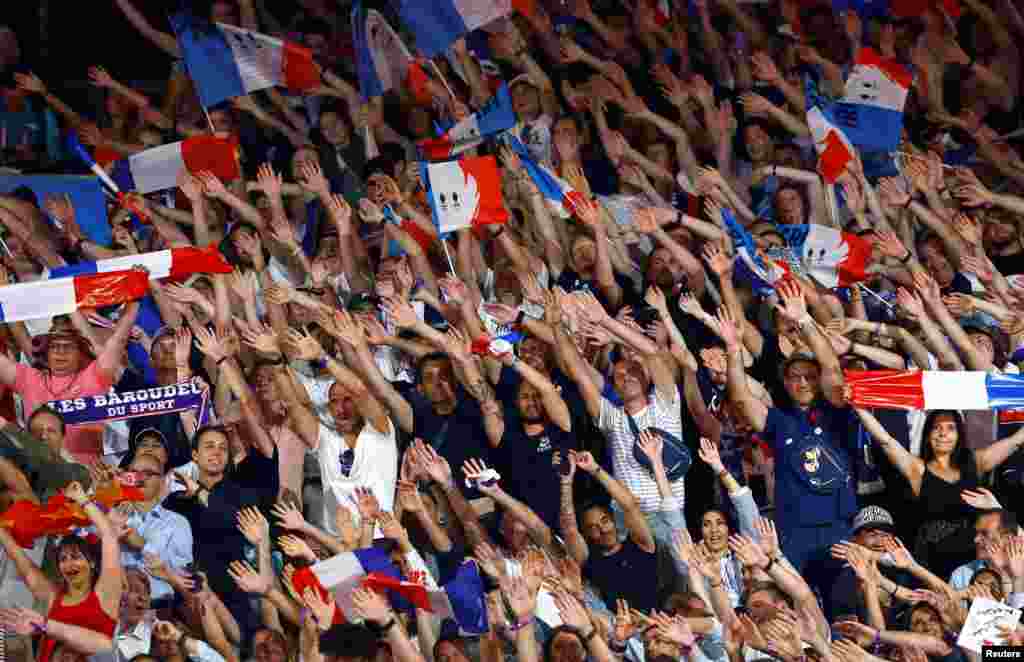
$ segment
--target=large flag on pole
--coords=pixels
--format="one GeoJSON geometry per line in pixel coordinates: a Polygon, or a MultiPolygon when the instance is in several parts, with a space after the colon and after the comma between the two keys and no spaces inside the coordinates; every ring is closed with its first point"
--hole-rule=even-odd
{"type": "Polygon", "coordinates": [[[389,90],[401,88],[415,65],[414,60],[404,42],[380,13],[372,9],[366,11],[361,2],[355,2],[351,15],[352,29],[360,93],[364,100],[380,96],[389,90]]]}
{"type": "Polygon", "coordinates": [[[963,410],[1016,409],[1024,407],[1024,375],[994,374],[981,371],[915,371],[879,370],[875,371],[845,371],[845,382],[851,389],[851,403],[860,407],[908,409],[944,409],[963,410]]]}
{"type": "Polygon", "coordinates": [[[400,0],[399,11],[402,20],[414,33],[417,47],[426,57],[432,58],[442,53],[458,38],[512,12],[514,8],[512,0],[400,0]]]}
{"type": "Polygon", "coordinates": [[[451,158],[482,143],[484,139],[513,127],[516,122],[508,86],[503,84],[493,98],[478,111],[449,128],[441,137],[419,141],[418,146],[421,154],[425,159],[432,160],[451,158]]]}
{"type": "Polygon", "coordinates": [[[71,313],[81,308],[94,308],[120,304],[146,296],[149,290],[148,276],[142,270],[123,270],[99,274],[84,275],[22,283],[0,287],[0,322],[6,323],[58,316],[71,313]]]}
{"type": "Polygon", "coordinates": [[[484,634],[488,628],[487,615],[483,583],[475,561],[465,561],[457,570],[453,579],[440,588],[434,588],[421,583],[407,581],[376,573],[369,574],[363,584],[376,590],[391,590],[406,598],[415,606],[430,612],[441,618],[449,617],[454,619],[463,633],[474,636],[484,634]]]}
{"type": "MultiPolygon", "coordinates": [[[[292,579],[293,586],[300,596],[306,588],[332,593],[343,617],[351,621],[355,617],[352,608],[351,593],[363,583],[367,576],[372,573],[397,579],[399,574],[386,553],[379,549],[371,547],[342,553],[308,567],[295,570],[292,579]]],[[[335,622],[341,622],[337,613],[335,622]]]]}
{"type": "Polygon", "coordinates": [[[844,287],[866,279],[866,268],[870,260],[872,244],[864,238],[823,225],[811,224],[809,225],[779,225],[779,230],[795,254],[799,257],[805,272],[822,285],[829,288],[844,287]]]}
{"type": "Polygon", "coordinates": [[[45,274],[49,278],[60,278],[83,275],[107,273],[131,269],[138,264],[149,271],[149,279],[154,280],[166,278],[182,279],[197,273],[231,273],[232,268],[214,245],[207,248],[183,247],[88,262],[82,262],[52,269],[45,274]]]}
{"type": "Polygon", "coordinates": [[[846,82],[844,98],[834,106],[833,116],[839,123],[845,136],[855,145],[866,151],[890,152],[896,150],[900,142],[903,125],[903,109],[913,78],[912,74],[895,59],[883,57],[869,47],[863,47],[858,54],[855,64],[846,82]]]}
{"type": "Polygon", "coordinates": [[[9,193],[19,187],[25,186],[33,190],[41,208],[47,196],[62,197],[67,194],[75,209],[75,220],[90,240],[103,245],[110,244],[111,232],[107,217],[106,201],[100,181],[96,177],[72,175],[9,175],[0,177],[0,193],[9,193]]]}
{"type": "Polygon", "coordinates": [[[308,48],[260,33],[220,23],[212,23],[199,20],[187,11],[171,16],[171,22],[189,75],[193,80],[202,105],[208,107],[226,100],[270,87],[281,86],[300,91],[312,89],[320,85],[320,72],[308,48]]]}
{"type": "Polygon", "coordinates": [[[238,157],[238,145],[236,139],[205,135],[198,135],[178,142],[162,145],[145,150],[115,163],[110,176],[121,191],[136,191],[143,194],[177,187],[177,178],[183,168],[193,174],[206,170],[210,171],[223,181],[233,181],[241,175],[238,157]]]}
{"type": "Polygon", "coordinates": [[[442,235],[459,229],[483,225],[505,223],[509,217],[502,198],[500,171],[494,156],[483,156],[436,163],[420,162],[421,171],[431,209],[434,224],[442,235]]]}

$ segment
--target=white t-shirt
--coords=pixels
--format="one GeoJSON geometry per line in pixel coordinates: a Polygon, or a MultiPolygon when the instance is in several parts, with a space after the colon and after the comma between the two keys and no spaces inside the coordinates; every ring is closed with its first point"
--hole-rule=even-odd
{"type": "MultiPolygon", "coordinates": [[[[633,431],[624,407],[616,405],[602,397],[598,425],[608,441],[611,451],[615,478],[622,482],[636,497],[643,512],[658,512],[662,500],[655,481],[650,472],[636,461],[632,452],[638,435],[633,431]]],[[[673,388],[673,400],[662,399],[655,388],[646,407],[632,416],[638,431],[653,427],[661,429],[682,439],[681,399],[678,388],[673,388]]],[[[673,495],[681,502],[685,499],[684,479],[680,479],[671,484],[673,495]]]]}
{"type": "Polygon", "coordinates": [[[376,497],[382,510],[392,511],[398,471],[398,453],[395,428],[389,417],[387,430],[383,432],[377,431],[367,422],[359,434],[354,451],[354,462],[348,476],[343,475],[341,468],[341,455],[348,447],[341,434],[321,422],[317,449],[324,492],[324,522],[328,531],[333,535],[337,535],[334,513],[339,504],[350,510],[357,523],[359,518],[354,493],[357,487],[368,487],[376,497]]]}

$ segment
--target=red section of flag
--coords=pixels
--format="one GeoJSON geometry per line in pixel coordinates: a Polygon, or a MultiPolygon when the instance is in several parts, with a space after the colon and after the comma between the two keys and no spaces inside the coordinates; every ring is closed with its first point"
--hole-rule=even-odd
{"type": "Polygon", "coordinates": [[[192,247],[188,247],[172,249],[172,256],[170,278],[184,278],[196,273],[220,273],[224,274],[231,273],[233,269],[218,250],[215,244],[204,249],[192,247]]]}
{"type": "Polygon", "coordinates": [[[516,11],[525,16],[532,16],[536,11],[535,0],[512,0],[512,6],[514,11],[516,11]]]}
{"type": "Polygon", "coordinates": [[[867,276],[866,270],[871,258],[872,245],[869,241],[859,236],[848,233],[842,233],[843,241],[850,247],[846,258],[840,263],[838,268],[839,286],[843,287],[866,280],[867,276]]]}
{"type": "Polygon", "coordinates": [[[140,270],[125,270],[96,274],[74,276],[75,299],[77,307],[93,308],[118,304],[144,297],[149,291],[149,278],[147,272],[140,270]]]}
{"type": "Polygon", "coordinates": [[[311,50],[286,40],[283,44],[282,61],[282,67],[285,85],[290,89],[301,91],[313,89],[320,85],[321,73],[313,58],[311,50]]]}
{"type": "Polygon", "coordinates": [[[913,82],[913,75],[894,58],[887,58],[883,57],[871,48],[865,47],[859,51],[857,58],[857,64],[871,66],[883,71],[887,77],[896,82],[903,88],[909,89],[913,82]]]}
{"type": "Polygon", "coordinates": [[[412,93],[413,97],[417,104],[427,106],[431,104],[433,96],[429,86],[430,78],[419,61],[411,61],[408,68],[406,79],[406,84],[412,93]]]}
{"type": "Polygon", "coordinates": [[[188,138],[181,143],[182,158],[186,168],[189,172],[194,174],[203,171],[210,171],[223,181],[233,181],[241,176],[238,155],[238,143],[235,137],[226,138],[212,135],[202,135],[188,138]]]}
{"type": "Polygon", "coordinates": [[[880,370],[876,371],[844,371],[845,384],[850,388],[850,403],[858,407],[870,408],[874,407],[908,409],[920,409],[924,408],[923,371],[880,370]]]}
{"type": "Polygon", "coordinates": [[[93,156],[96,163],[105,168],[110,164],[122,158],[122,154],[115,150],[101,146],[97,146],[94,150],[93,156]]]}
{"type": "Polygon", "coordinates": [[[404,597],[418,608],[432,612],[433,608],[430,602],[428,590],[424,585],[402,580],[379,573],[374,572],[367,575],[361,585],[382,593],[386,590],[390,590],[404,597]]]}
{"type": "Polygon", "coordinates": [[[820,173],[830,184],[834,183],[845,170],[848,164],[853,158],[853,154],[835,130],[831,129],[826,135],[823,148],[820,152],[818,167],[820,173]]]}
{"type": "MultiPolygon", "coordinates": [[[[312,569],[312,565],[294,571],[292,575],[292,585],[298,595],[302,596],[307,589],[311,588],[317,591],[321,599],[327,602],[334,602],[334,598],[322,585],[312,569]]],[[[335,602],[335,610],[332,622],[333,625],[345,623],[346,619],[343,613],[335,602]]]]}
{"type": "Polygon", "coordinates": [[[433,241],[433,237],[413,220],[409,219],[402,219],[400,226],[401,230],[405,232],[422,248],[425,253],[429,251],[433,241]]]}

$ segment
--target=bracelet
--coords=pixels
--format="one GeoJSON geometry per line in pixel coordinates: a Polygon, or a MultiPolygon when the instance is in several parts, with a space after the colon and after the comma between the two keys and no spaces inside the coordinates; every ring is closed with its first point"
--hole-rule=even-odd
{"type": "Polygon", "coordinates": [[[229,356],[224,356],[216,361],[215,365],[219,367],[222,363],[230,358],[229,356]]]}
{"type": "Polygon", "coordinates": [[[777,562],[777,557],[774,556],[769,559],[769,563],[761,570],[768,574],[771,569],[777,562]]]}
{"type": "Polygon", "coordinates": [[[911,260],[912,256],[912,252],[908,249],[904,257],[899,259],[898,261],[902,264],[906,264],[907,263],[911,260]]]}
{"type": "Polygon", "coordinates": [[[518,621],[514,624],[508,625],[506,630],[510,632],[517,632],[531,623],[532,623],[532,618],[528,616],[520,621],[518,621]]]}

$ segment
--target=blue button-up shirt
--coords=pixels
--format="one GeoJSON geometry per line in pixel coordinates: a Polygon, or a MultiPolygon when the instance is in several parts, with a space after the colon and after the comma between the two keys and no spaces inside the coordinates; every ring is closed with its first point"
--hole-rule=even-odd
{"type": "MultiPolygon", "coordinates": [[[[193,562],[193,539],[191,527],[186,519],[181,515],[169,510],[158,504],[146,513],[135,512],[129,516],[127,524],[143,538],[145,545],[141,551],[122,546],[122,565],[127,568],[144,566],[143,554],[152,554],[158,556],[168,567],[171,571],[180,571],[187,565],[193,562]]],[[[150,576],[151,597],[154,601],[173,595],[173,590],[167,582],[150,576]]]]}

